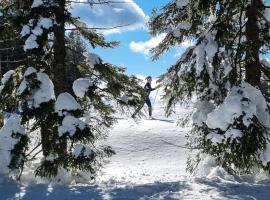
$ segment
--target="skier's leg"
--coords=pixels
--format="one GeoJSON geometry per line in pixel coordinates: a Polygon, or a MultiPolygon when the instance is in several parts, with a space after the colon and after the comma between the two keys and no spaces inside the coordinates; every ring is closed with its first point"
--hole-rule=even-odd
{"type": "Polygon", "coordinates": [[[149,117],[152,117],[152,107],[148,107],[149,113],[149,117]]]}
{"type": "Polygon", "coordinates": [[[145,101],[148,107],[149,115],[149,117],[152,117],[152,107],[151,102],[148,96],[145,101]]]}

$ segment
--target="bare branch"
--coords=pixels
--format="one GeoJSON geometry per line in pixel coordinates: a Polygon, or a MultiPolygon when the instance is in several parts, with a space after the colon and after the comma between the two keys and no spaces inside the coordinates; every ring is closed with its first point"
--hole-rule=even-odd
{"type": "Polygon", "coordinates": [[[119,25],[111,27],[82,27],[68,28],[64,30],[76,30],[80,29],[93,30],[109,30],[119,28],[125,27],[130,25],[131,24],[128,24],[124,25],[119,25]]]}
{"type": "Polygon", "coordinates": [[[0,63],[16,63],[28,61],[25,59],[24,60],[10,61],[1,61],[0,59],[0,63]]]}
{"type": "Polygon", "coordinates": [[[85,1],[78,1],[74,0],[65,1],[68,3],[72,3],[85,4],[95,5],[108,4],[119,4],[126,3],[130,3],[132,2],[120,1],[107,1],[93,2],[89,1],[91,0],[85,1]]]}

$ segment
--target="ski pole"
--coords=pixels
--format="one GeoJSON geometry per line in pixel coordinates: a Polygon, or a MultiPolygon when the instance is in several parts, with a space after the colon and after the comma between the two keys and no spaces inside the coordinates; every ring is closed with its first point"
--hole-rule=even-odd
{"type": "Polygon", "coordinates": [[[159,89],[158,88],[154,99],[153,104],[154,105],[156,100],[159,89]]]}

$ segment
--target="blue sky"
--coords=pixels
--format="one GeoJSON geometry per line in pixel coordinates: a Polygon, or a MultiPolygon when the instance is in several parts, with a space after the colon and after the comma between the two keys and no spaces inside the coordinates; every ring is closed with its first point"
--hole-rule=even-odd
{"type": "Polygon", "coordinates": [[[152,61],[148,52],[149,47],[153,43],[157,43],[155,40],[147,44],[143,44],[152,38],[148,33],[145,23],[151,15],[152,9],[156,8],[159,9],[170,1],[168,0],[125,0],[129,2],[124,5],[117,4],[110,6],[97,7],[93,9],[85,5],[78,6],[74,8],[74,14],[80,16],[82,20],[88,24],[88,26],[97,27],[105,26],[111,27],[117,25],[121,25],[130,24],[130,26],[115,31],[115,33],[109,33],[105,32],[105,35],[108,40],[115,40],[120,41],[120,45],[113,49],[94,49],[93,51],[99,55],[104,60],[113,64],[126,67],[128,74],[135,74],[156,76],[160,75],[166,71],[166,69],[177,61],[176,54],[180,53],[175,50],[170,51],[164,55],[157,61],[152,61]],[[134,48],[129,47],[133,43],[134,48]],[[144,48],[144,45],[149,46],[144,48]],[[94,12],[91,10],[98,10],[94,12]],[[133,50],[137,48],[136,52],[133,50]],[[125,8],[127,11],[123,11],[125,8]]]}
{"type": "MultiPolygon", "coordinates": [[[[175,64],[179,56],[189,44],[184,44],[176,49],[173,49],[161,56],[159,60],[155,61],[151,60],[149,52],[150,47],[153,47],[161,41],[162,35],[158,36],[157,38],[153,38],[149,35],[146,24],[154,8],[160,9],[171,0],[113,0],[116,1],[127,2],[125,3],[119,3],[99,6],[94,6],[94,8],[84,4],[76,5],[73,9],[73,14],[81,17],[81,20],[85,22],[90,27],[111,27],[119,25],[130,25],[119,28],[103,32],[108,40],[115,40],[120,41],[120,45],[113,49],[102,49],[98,48],[91,51],[98,54],[104,61],[120,66],[126,67],[128,75],[129,74],[150,75],[156,77],[162,74],[173,64],[175,64]]],[[[270,0],[267,0],[268,4],[270,0]]]]}

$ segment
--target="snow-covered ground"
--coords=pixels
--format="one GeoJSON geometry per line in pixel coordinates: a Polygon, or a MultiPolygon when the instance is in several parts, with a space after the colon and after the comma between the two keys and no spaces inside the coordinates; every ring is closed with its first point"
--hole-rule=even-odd
{"type": "MultiPolygon", "coordinates": [[[[30,184],[22,185],[9,181],[0,179],[0,200],[41,200],[45,199],[54,200],[77,200],[100,199],[132,200],[143,199],[178,199],[193,200],[198,199],[205,200],[216,199],[225,200],[229,199],[248,200],[270,200],[270,181],[266,180],[259,182],[250,177],[243,178],[239,180],[227,174],[221,168],[216,168],[204,170],[205,176],[200,176],[192,177],[185,172],[188,150],[169,144],[184,145],[186,140],[185,136],[190,127],[182,128],[177,125],[177,116],[170,118],[163,117],[163,110],[162,106],[155,106],[154,114],[155,120],[148,120],[143,117],[141,120],[135,121],[125,117],[119,120],[112,131],[107,141],[114,149],[116,153],[105,166],[95,183],[90,184],[75,183],[64,185],[58,183],[44,184],[30,184]]],[[[189,112],[187,108],[181,107],[178,110],[179,117],[189,112]]]]}

